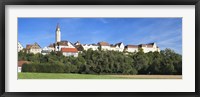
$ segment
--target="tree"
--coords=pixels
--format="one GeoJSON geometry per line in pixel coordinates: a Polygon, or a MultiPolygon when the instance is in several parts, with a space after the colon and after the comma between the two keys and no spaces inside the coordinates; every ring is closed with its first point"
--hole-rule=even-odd
{"type": "Polygon", "coordinates": [[[162,58],[159,52],[150,52],[148,53],[149,59],[149,67],[147,71],[148,71],[148,74],[160,74],[160,68],[162,67],[160,67],[162,59],[162,58]]]}
{"type": "Polygon", "coordinates": [[[180,67],[182,68],[182,58],[181,57],[182,57],[181,55],[177,54],[172,50],[171,49],[165,49],[165,50],[161,51],[161,54],[163,59],[162,60],[161,64],[162,66],[161,66],[161,70],[163,71],[161,72],[162,74],[177,74],[177,70],[179,71],[179,74],[182,74],[182,73],[180,73],[180,72],[182,72],[182,70],[178,70],[178,64],[181,64],[181,66],[179,67],[179,69],[180,69],[180,67]],[[176,70],[177,67],[177,70],[176,70]]]}
{"type": "Polygon", "coordinates": [[[139,49],[139,52],[130,53],[126,53],[115,51],[103,51],[105,50],[97,51],[93,51],[91,48],[86,51],[81,52],[83,53],[79,53],[78,57],[76,57],[70,56],[66,57],[62,55],[62,52],[50,52],[50,54],[45,55],[22,52],[18,52],[18,60],[24,60],[32,62],[29,64],[24,64],[22,68],[22,72],[38,72],[57,73],[76,73],[97,74],[182,74],[182,55],[175,53],[173,50],[169,49],[162,50],[159,54],[159,52],[154,52],[144,53],[142,49],[139,49]]]}
{"type": "Polygon", "coordinates": [[[134,63],[133,64],[136,69],[136,71],[137,69],[140,74],[143,74],[148,73],[146,71],[148,67],[149,59],[148,57],[145,53],[141,52],[137,52],[139,53],[135,53],[137,54],[133,56],[134,63]]]}

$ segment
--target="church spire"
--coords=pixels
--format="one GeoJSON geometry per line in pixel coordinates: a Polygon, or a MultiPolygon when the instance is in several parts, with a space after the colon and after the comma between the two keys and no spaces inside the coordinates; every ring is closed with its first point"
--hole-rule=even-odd
{"type": "Polygon", "coordinates": [[[56,31],[59,30],[60,30],[60,26],[58,22],[57,24],[56,31]]]}
{"type": "Polygon", "coordinates": [[[55,40],[56,43],[61,41],[61,36],[60,27],[59,23],[57,23],[56,32],[56,42],[55,40]]]}

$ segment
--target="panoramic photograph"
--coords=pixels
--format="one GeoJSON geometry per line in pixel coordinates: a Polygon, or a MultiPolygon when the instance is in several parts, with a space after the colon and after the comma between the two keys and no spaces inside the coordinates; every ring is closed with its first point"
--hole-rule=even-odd
{"type": "Polygon", "coordinates": [[[18,42],[17,40],[18,61],[17,65],[18,79],[182,79],[182,18],[18,18],[18,42]]]}

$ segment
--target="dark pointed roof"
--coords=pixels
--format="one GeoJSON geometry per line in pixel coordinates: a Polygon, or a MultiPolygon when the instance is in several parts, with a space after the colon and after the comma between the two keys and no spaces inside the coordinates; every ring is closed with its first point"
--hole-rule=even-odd
{"type": "Polygon", "coordinates": [[[90,45],[94,46],[99,46],[97,44],[93,43],[93,44],[90,45]]]}
{"type": "Polygon", "coordinates": [[[156,43],[152,42],[154,43],[149,43],[146,45],[154,45],[156,43]]]}
{"type": "Polygon", "coordinates": [[[41,48],[39,44],[36,42],[32,45],[35,46],[39,46],[37,47],[41,48]]]}
{"type": "Polygon", "coordinates": [[[76,45],[75,48],[79,51],[83,51],[84,49],[82,45],[76,45]]]}
{"type": "Polygon", "coordinates": [[[75,45],[80,45],[80,42],[78,41],[73,44],[75,45]]]}
{"type": "Polygon", "coordinates": [[[145,47],[152,48],[155,43],[149,43],[147,44],[141,44],[138,46],[142,47],[145,47]]]}
{"type": "Polygon", "coordinates": [[[60,41],[62,42],[57,42],[56,45],[68,46],[68,41],[60,41]]]}
{"type": "Polygon", "coordinates": [[[117,43],[116,42],[115,46],[119,46],[123,43],[121,42],[117,43]]]}

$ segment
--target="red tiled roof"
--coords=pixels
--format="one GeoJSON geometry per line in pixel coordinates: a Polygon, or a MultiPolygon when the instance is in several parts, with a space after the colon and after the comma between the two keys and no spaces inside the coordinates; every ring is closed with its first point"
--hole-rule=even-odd
{"type": "Polygon", "coordinates": [[[109,43],[105,42],[99,42],[98,44],[101,46],[110,46],[109,43]]]}
{"type": "Polygon", "coordinates": [[[34,44],[27,44],[26,47],[27,50],[34,49],[40,49],[41,48],[38,43],[35,42],[34,44]]]}
{"type": "Polygon", "coordinates": [[[26,49],[30,49],[33,45],[28,44],[27,46],[26,44],[26,49]]]}
{"type": "Polygon", "coordinates": [[[138,45],[127,45],[126,48],[138,48],[138,45]]]}
{"type": "Polygon", "coordinates": [[[18,61],[18,67],[23,67],[21,66],[25,63],[31,63],[28,61],[18,61]]]}
{"type": "Polygon", "coordinates": [[[75,48],[61,48],[61,51],[64,52],[74,52],[75,53],[79,51],[75,48]]]}

